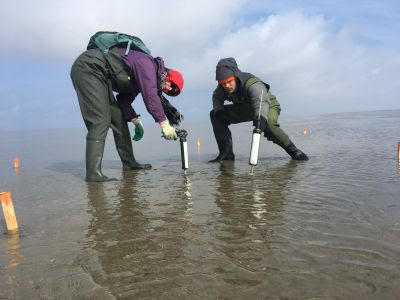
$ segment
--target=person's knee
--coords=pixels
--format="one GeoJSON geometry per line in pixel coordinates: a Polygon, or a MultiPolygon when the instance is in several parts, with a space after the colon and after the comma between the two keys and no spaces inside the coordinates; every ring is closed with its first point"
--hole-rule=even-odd
{"type": "Polygon", "coordinates": [[[280,127],[278,121],[278,117],[279,115],[274,111],[270,111],[268,114],[268,125],[272,128],[280,127]]]}
{"type": "Polygon", "coordinates": [[[210,120],[213,121],[215,120],[215,114],[214,110],[211,110],[210,113],[210,120]]]}
{"type": "Polygon", "coordinates": [[[281,135],[281,130],[278,124],[274,124],[276,125],[269,125],[269,128],[267,130],[268,134],[266,134],[272,138],[270,139],[275,139],[277,137],[281,135]]]}
{"type": "Polygon", "coordinates": [[[288,143],[289,139],[288,136],[281,130],[278,128],[275,129],[277,130],[273,130],[272,131],[270,127],[269,130],[264,131],[264,135],[267,139],[267,140],[271,141],[276,144],[282,147],[285,147],[289,142],[288,143]]]}
{"type": "Polygon", "coordinates": [[[95,122],[91,122],[89,126],[87,126],[88,130],[88,135],[86,135],[92,139],[105,139],[108,131],[111,126],[111,118],[104,118],[101,120],[96,120],[95,122]]]}
{"type": "Polygon", "coordinates": [[[269,124],[267,124],[269,125],[265,127],[263,131],[264,131],[264,137],[266,137],[270,142],[273,138],[273,131],[272,133],[271,128],[269,124]]]}
{"type": "Polygon", "coordinates": [[[105,140],[107,133],[109,128],[91,128],[88,132],[88,133],[87,137],[91,139],[100,140],[105,140]]]}

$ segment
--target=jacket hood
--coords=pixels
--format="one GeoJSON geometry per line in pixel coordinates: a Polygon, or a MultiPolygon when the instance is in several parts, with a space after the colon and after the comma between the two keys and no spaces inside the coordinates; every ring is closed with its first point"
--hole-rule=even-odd
{"type": "Polygon", "coordinates": [[[241,73],[240,69],[238,67],[236,62],[234,58],[230,57],[231,58],[224,58],[219,61],[216,67],[216,80],[219,81],[231,76],[233,76],[237,77],[237,75],[241,73]]]}

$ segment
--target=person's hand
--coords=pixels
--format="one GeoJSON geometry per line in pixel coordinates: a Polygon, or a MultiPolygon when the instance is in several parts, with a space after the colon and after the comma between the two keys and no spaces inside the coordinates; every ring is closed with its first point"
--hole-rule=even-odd
{"type": "Polygon", "coordinates": [[[258,118],[254,120],[253,121],[253,126],[258,127],[259,124],[260,127],[258,128],[264,131],[267,127],[268,129],[268,124],[267,120],[263,117],[261,116],[260,120],[258,120],[258,118]]]}
{"type": "Polygon", "coordinates": [[[140,119],[141,118],[136,118],[132,120],[132,121],[135,126],[135,134],[133,138],[131,138],[135,141],[139,141],[142,138],[144,134],[144,130],[143,125],[140,119]]]}
{"type": "Polygon", "coordinates": [[[170,125],[168,121],[166,120],[167,121],[160,122],[162,137],[167,140],[177,140],[177,135],[174,128],[170,125]]]}

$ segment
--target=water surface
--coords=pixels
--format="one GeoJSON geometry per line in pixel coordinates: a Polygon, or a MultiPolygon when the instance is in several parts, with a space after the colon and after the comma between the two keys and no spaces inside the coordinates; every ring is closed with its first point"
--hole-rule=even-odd
{"type": "Polygon", "coordinates": [[[0,132],[0,190],[11,192],[20,228],[19,235],[8,235],[1,215],[0,224],[0,299],[31,299],[35,298],[142,299],[400,299],[400,174],[397,163],[397,143],[400,139],[400,110],[283,118],[281,123],[296,145],[310,156],[309,162],[294,162],[278,147],[264,139],[261,146],[259,164],[251,176],[248,160],[251,131],[249,125],[233,125],[235,161],[218,164],[205,163],[217,154],[210,124],[184,124],[189,131],[190,168],[185,176],[181,170],[179,143],[161,140],[158,127],[146,123],[144,140],[133,145],[138,161],[153,163],[153,170],[123,172],[109,132],[103,167],[105,175],[116,177],[118,181],[101,184],[84,182],[84,145],[85,133],[83,129],[12,132],[0,132]],[[11,165],[13,156],[20,156],[20,168],[17,172],[11,165]],[[201,140],[200,154],[195,143],[196,136],[201,140]],[[309,134],[302,135],[305,127],[309,134]]]}

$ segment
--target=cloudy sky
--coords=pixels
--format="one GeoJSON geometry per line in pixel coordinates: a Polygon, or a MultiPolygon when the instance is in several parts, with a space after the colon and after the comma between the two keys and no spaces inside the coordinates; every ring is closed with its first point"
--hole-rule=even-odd
{"type": "MultiPolygon", "coordinates": [[[[120,31],[141,37],[154,55],[163,57],[167,66],[182,71],[186,80],[184,92],[172,102],[182,110],[187,120],[208,121],[208,115],[211,108],[211,94],[216,85],[215,79],[215,65],[221,57],[235,57],[241,69],[259,76],[272,86],[272,91],[281,103],[285,116],[388,109],[399,109],[400,79],[400,4],[399,0],[354,0],[350,1],[286,0],[263,1],[253,0],[172,0],[168,1],[154,0],[145,1],[131,0],[71,0],[67,1],[39,0],[34,1],[24,0],[2,1],[0,15],[0,65],[0,130],[83,127],[75,92],[70,81],[69,72],[74,59],[84,50],[91,35],[100,30],[120,31]]],[[[146,111],[139,95],[133,105],[142,115],[145,122],[153,122],[146,111]]]]}

